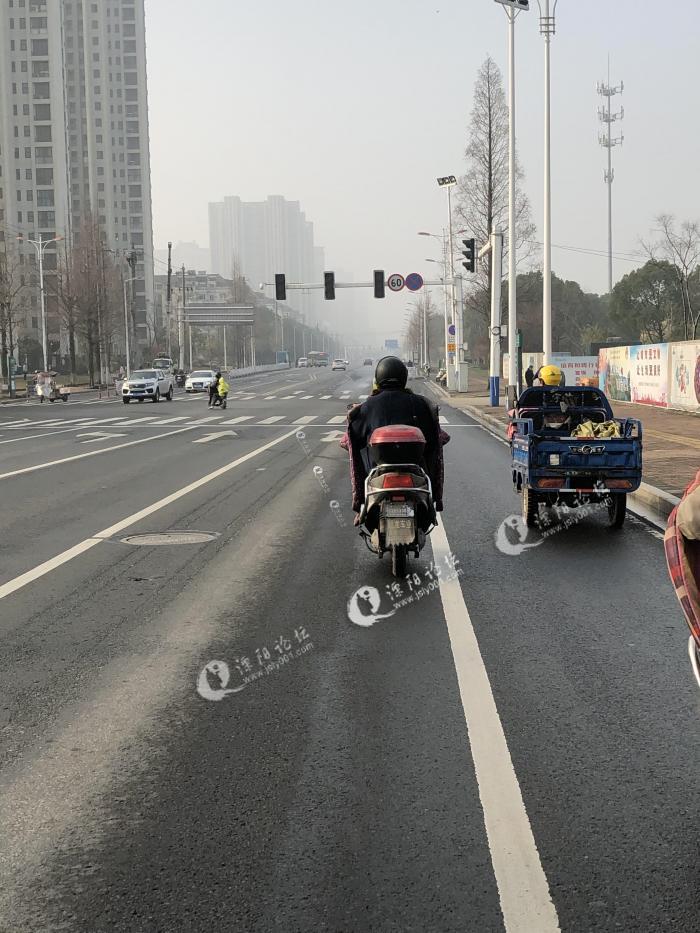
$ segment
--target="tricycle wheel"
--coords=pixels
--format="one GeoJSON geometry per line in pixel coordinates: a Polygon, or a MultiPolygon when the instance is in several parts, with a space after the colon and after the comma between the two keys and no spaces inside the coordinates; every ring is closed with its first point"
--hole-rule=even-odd
{"type": "Polygon", "coordinates": [[[609,527],[615,529],[621,529],[625,522],[627,507],[627,496],[624,492],[620,494],[610,494],[608,505],[609,527]]]}
{"type": "Polygon", "coordinates": [[[522,489],[522,515],[527,527],[532,528],[536,526],[539,512],[539,501],[537,493],[533,492],[528,485],[524,485],[522,489]]]}

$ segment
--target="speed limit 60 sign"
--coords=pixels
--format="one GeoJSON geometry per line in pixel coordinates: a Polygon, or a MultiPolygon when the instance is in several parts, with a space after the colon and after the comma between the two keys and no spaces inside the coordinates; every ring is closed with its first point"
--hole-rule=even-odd
{"type": "Polygon", "coordinates": [[[405,286],[405,280],[403,276],[399,274],[393,274],[389,276],[387,283],[388,286],[391,291],[398,292],[402,290],[405,286]]]}

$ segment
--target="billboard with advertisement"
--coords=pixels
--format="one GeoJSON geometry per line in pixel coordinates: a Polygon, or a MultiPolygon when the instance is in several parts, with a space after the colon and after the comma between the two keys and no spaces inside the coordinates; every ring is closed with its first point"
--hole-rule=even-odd
{"type": "MultiPolygon", "coordinates": [[[[599,361],[597,357],[574,356],[559,354],[554,354],[551,361],[562,370],[565,377],[565,384],[570,386],[581,385],[584,378],[598,378],[599,361]]],[[[544,353],[522,353],[522,361],[523,377],[528,366],[532,365],[535,372],[541,367],[544,361],[544,353]]],[[[505,353],[503,359],[503,378],[508,379],[509,354],[505,353]]]]}
{"type": "Polygon", "coordinates": [[[669,375],[668,371],[669,355],[669,344],[653,344],[630,347],[631,402],[664,408],[669,407],[669,375]]]}
{"type": "Polygon", "coordinates": [[[599,387],[609,399],[620,401],[631,401],[631,390],[630,347],[613,347],[601,349],[599,353],[599,387]]]}
{"type": "Polygon", "coordinates": [[[700,342],[672,343],[670,350],[670,407],[700,412],[700,342]]]}

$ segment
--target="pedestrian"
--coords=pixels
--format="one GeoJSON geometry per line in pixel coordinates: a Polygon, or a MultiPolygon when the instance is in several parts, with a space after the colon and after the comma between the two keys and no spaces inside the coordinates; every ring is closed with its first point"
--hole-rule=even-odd
{"type": "Polygon", "coordinates": [[[209,387],[209,403],[208,407],[210,408],[214,407],[218,398],[218,384],[221,377],[221,372],[217,372],[209,387]]]}
{"type": "Polygon", "coordinates": [[[218,404],[225,410],[227,406],[227,396],[230,389],[230,385],[226,381],[223,376],[220,376],[217,385],[218,404]]]}
{"type": "Polygon", "coordinates": [[[535,376],[534,369],[532,364],[530,364],[527,369],[525,373],[525,381],[528,388],[533,386],[535,376]]]}

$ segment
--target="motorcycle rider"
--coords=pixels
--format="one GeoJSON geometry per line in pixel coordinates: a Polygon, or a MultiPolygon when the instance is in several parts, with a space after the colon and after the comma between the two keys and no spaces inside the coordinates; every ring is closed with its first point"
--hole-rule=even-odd
{"type": "Polygon", "coordinates": [[[364,480],[372,468],[368,448],[369,440],[374,430],[381,427],[402,424],[420,428],[425,438],[424,466],[433,486],[436,511],[442,511],[442,446],[450,438],[440,427],[437,406],[424,397],[407,389],[408,369],[398,357],[388,356],[379,360],[375,372],[374,389],[370,397],[362,404],[354,406],[348,413],[348,443],[351,455],[351,465],[353,484],[353,510],[359,514],[364,496],[364,480]]]}

